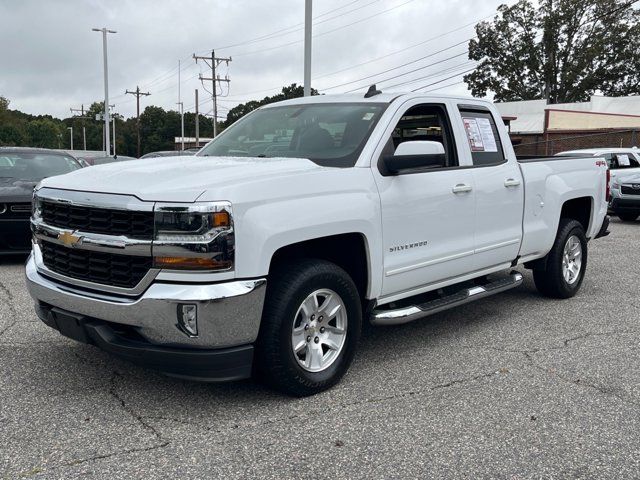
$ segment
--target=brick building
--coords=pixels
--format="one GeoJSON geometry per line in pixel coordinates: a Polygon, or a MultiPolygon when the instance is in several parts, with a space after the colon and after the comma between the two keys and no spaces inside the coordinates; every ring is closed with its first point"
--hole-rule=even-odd
{"type": "Polygon", "coordinates": [[[496,103],[497,107],[508,125],[516,153],[520,155],[549,155],[568,150],[603,147],[636,147],[640,141],[640,96],[614,97],[592,96],[589,102],[547,105],[545,100],[496,103]]]}

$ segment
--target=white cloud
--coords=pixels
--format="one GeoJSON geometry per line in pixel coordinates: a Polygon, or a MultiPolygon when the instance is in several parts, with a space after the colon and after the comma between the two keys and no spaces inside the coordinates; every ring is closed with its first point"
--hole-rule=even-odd
{"type": "MultiPolygon", "coordinates": [[[[182,98],[186,109],[194,105],[194,88],[200,88],[201,111],[210,111],[211,103],[197,78],[199,71],[209,77],[210,72],[203,63],[196,64],[191,58],[192,52],[206,53],[216,46],[216,55],[233,57],[230,67],[221,66],[220,73],[231,77],[230,97],[221,99],[221,113],[238,102],[275,93],[266,89],[296,82],[302,84],[303,32],[299,26],[282,31],[288,27],[300,25],[304,18],[304,0],[116,0],[22,1],[0,0],[0,16],[3,20],[0,32],[0,95],[10,98],[12,107],[29,113],[67,117],[70,108],[100,100],[103,96],[101,35],[90,28],[106,26],[118,32],[108,38],[110,97],[118,112],[127,116],[135,115],[135,97],[123,93],[139,85],[153,95],[141,99],[142,107],[151,104],[177,110],[177,62],[182,59],[182,98]],[[252,43],[223,48],[277,31],[276,35],[252,43]]],[[[380,80],[447,58],[466,49],[463,45],[399,69],[395,67],[433,53],[473,36],[473,27],[469,26],[413,48],[407,47],[437,36],[494,13],[500,0],[452,0],[445,2],[426,0],[314,0],[314,15],[319,23],[314,28],[313,53],[313,87],[321,90],[391,69],[393,71],[326,91],[336,93],[377,82],[381,88],[414,78],[432,76],[408,86],[414,88],[454,75],[464,68],[465,55],[386,82],[380,80]],[[323,75],[343,69],[347,70],[328,76],[323,75]]],[[[465,85],[458,83],[441,92],[467,93],[465,85]]],[[[448,85],[462,79],[456,77],[431,87],[448,85]]]]}

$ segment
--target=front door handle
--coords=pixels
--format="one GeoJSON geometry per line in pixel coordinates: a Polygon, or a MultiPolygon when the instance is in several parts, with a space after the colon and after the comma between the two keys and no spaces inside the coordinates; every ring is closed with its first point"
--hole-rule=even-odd
{"type": "Polygon", "coordinates": [[[471,186],[467,184],[456,184],[452,189],[453,194],[457,194],[469,192],[473,189],[472,188],[471,186]]]}
{"type": "Polygon", "coordinates": [[[512,187],[516,187],[520,185],[521,184],[520,180],[515,179],[511,178],[505,179],[504,186],[508,188],[512,187]]]}

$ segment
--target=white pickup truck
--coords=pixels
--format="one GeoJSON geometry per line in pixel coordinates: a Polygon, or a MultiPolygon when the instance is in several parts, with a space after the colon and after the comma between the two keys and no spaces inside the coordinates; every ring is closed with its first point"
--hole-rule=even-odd
{"type": "Polygon", "coordinates": [[[225,130],[194,157],[156,158],[93,167],[43,181],[34,192],[33,250],[26,267],[27,284],[41,320],[64,335],[172,376],[207,381],[248,378],[253,374],[286,393],[300,396],[313,394],[336,384],[352,362],[364,320],[380,326],[407,322],[515,287],[523,278],[513,267],[532,268],[537,289],[546,296],[564,298],[577,294],[586,271],[588,240],[607,234],[607,165],[599,158],[541,158],[518,162],[499,114],[491,103],[474,99],[416,94],[383,94],[373,88],[365,95],[314,96],[263,106],[225,130]]]}

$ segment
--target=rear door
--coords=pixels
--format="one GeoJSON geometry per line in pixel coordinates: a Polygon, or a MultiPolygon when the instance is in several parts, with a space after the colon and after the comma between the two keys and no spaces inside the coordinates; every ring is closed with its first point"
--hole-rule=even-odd
{"type": "Polygon", "coordinates": [[[462,122],[468,138],[467,153],[471,156],[473,181],[475,186],[475,256],[474,260],[475,268],[479,270],[496,266],[512,261],[517,257],[522,239],[522,222],[524,198],[524,188],[522,175],[514,155],[507,155],[506,148],[510,143],[504,128],[498,129],[496,122],[502,121],[498,116],[497,120],[488,108],[481,105],[459,105],[458,119],[462,122]]]}
{"type": "Polygon", "coordinates": [[[631,174],[640,173],[640,163],[638,159],[638,155],[632,151],[626,152],[618,152],[610,154],[605,157],[610,166],[611,176],[612,179],[619,176],[625,176],[631,174]]]}

